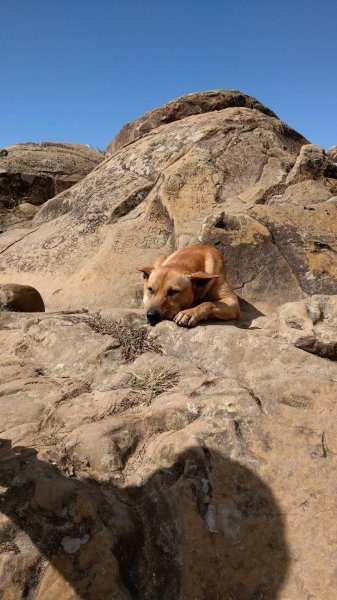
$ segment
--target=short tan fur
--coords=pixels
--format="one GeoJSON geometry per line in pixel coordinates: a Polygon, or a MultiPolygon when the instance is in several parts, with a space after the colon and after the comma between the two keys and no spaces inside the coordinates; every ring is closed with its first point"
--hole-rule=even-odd
{"type": "Polygon", "coordinates": [[[199,321],[211,318],[226,320],[240,319],[240,311],[238,298],[235,292],[227,280],[225,264],[222,256],[218,249],[212,246],[204,245],[196,245],[178,250],[169,256],[159,256],[152,266],[146,266],[138,269],[144,273],[144,302],[149,322],[155,324],[164,319],[174,320],[178,325],[190,327],[196,325],[199,321]]]}

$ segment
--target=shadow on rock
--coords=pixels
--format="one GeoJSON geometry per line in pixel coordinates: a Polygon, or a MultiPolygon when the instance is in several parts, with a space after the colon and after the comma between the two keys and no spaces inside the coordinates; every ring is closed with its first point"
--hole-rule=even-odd
{"type": "Polygon", "coordinates": [[[12,447],[9,441],[1,439],[0,452],[1,517],[0,542],[1,559],[0,596],[4,598],[47,600],[127,600],[131,599],[152,600],[276,600],[288,569],[289,557],[284,536],[283,517],[270,489],[247,468],[205,447],[193,447],[178,456],[171,467],[158,470],[140,487],[119,488],[116,484],[100,483],[92,478],[81,480],[67,476],[55,465],[39,460],[35,448],[12,447]]]}
{"type": "Polygon", "coordinates": [[[251,328],[250,326],[252,322],[256,319],[266,315],[263,313],[252,304],[243,298],[239,297],[239,301],[241,312],[241,319],[237,322],[238,327],[246,329],[255,329],[255,327],[251,328]]]}
{"type": "Polygon", "coordinates": [[[241,312],[241,316],[239,320],[233,320],[223,321],[219,319],[208,319],[208,320],[199,322],[196,326],[197,328],[199,324],[208,326],[215,325],[219,326],[220,325],[225,327],[230,325],[236,327],[240,329],[261,329],[261,326],[251,327],[251,325],[255,319],[266,316],[265,314],[258,309],[252,304],[240,297],[238,297],[241,312]]]}

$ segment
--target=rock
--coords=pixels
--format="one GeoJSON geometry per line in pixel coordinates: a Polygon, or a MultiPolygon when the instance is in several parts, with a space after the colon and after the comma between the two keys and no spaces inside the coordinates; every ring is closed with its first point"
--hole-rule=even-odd
{"type": "Polygon", "coordinates": [[[46,202],[31,221],[11,226],[0,235],[1,280],[37,286],[50,312],[30,313],[0,311],[0,596],[7,600],[143,599],[218,600],[222,598],[295,600],[308,597],[330,600],[335,584],[336,497],[337,293],[336,233],[337,184],[331,155],[314,147],[248,96],[219,92],[188,96],[154,111],[125,130],[117,140],[120,148],[71,189],[46,202]],[[241,297],[242,319],[237,322],[207,322],[187,331],[166,320],[151,329],[141,308],[142,286],[136,267],[186,244],[201,241],[216,245],[226,257],[229,277],[241,297]],[[227,106],[232,100],[245,106],[227,106]]]}
{"type": "Polygon", "coordinates": [[[0,284],[0,309],[23,312],[44,312],[45,310],[43,299],[38,291],[34,288],[28,285],[10,284],[0,284]]]}
{"type": "Polygon", "coordinates": [[[328,179],[324,178],[319,180],[308,179],[291,185],[278,193],[276,192],[271,194],[267,202],[268,205],[275,205],[289,204],[299,206],[306,210],[315,211],[316,206],[326,201],[332,202],[334,197],[332,195],[333,187],[328,179]]]}
{"type": "Polygon", "coordinates": [[[334,162],[336,163],[337,161],[337,146],[333,146],[328,150],[326,152],[327,156],[334,162]]]}
{"type": "Polygon", "coordinates": [[[83,538],[72,538],[68,536],[65,536],[62,540],[62,545],[65,552],[69,554],[73,554],[79,550],[82,544],[86,544],[89,540],[90,539],[88,534],[84,534],[83,538]]]}
{"type": "Polygon", "coordinates": [[[23,226],[36,215],[40,208],[39,206],[36,206],[27,202],[23,202],[14,208],[10,209],[0,206],[0,233],[12,228],[23,226]]]}
{"type": "Polygon", "coordinates": [[[0,206],[12,208],[23,202],[28,200],[31,204],[40,205],[53,196],[72,186],[84,177],[104,159],[104,154],[84,145],[49,142],[29,143],[13,145],[0,150],[0,206]]]}
{"type": "Polygon", "coordinates": [[[19,206],[17,212],[16,210],[16,214],[21,216],[21,214],[24,218],[29,219],[33,218],[39,210],[39,207],[27,202],[22,202],[19,206]]]}
{"type": "Polygon", "coordinates": [[[22,221],[19,217],[15,215],[13,210],[8,209],[1,207],[0,208],[0,234],[1,234],[13,225],[18,226],[21,222],[22,221]]]}
{"type": "Polygon", "coordinates": [[[261,224],[261,219],[257,220],[248,215],[231,216],[224,213],[218,213],[209,218],[205,219],[202,229],[200,239],[204,243],[208,243],[217,246],[226,258],[226,263],[229,280],[243,298],[247,299],[262,310],[269,311],[286,302],[302,296],[302,291],[293,271],[277,247],[269,229],[261,224]]]}
{"type": "MultiPolygon", "coordinates": [[[[2,424],[0,452],[1,517],[0,522],[0,588],[5,599],[29,594],[44,599],[47,589],[49,600],[112,597],[123,598],[193,598],[200,600],[234,597],[248,599],[260,595],[284,599],[303,597],[303,589],[325,600],[329,600],[335,569],[330,547],[337,534],[334,520],[336,420],[333,415],[337,388],[337,364],[300,349],[264,317],[254,318],[250,325],[212,323],[184,331],[168,321],[147,329],[149,338],[155,339],[162,352],[145,352],[129,365],[117,353],[113,362],[105,350],[109,345],[108,323],[97,333],[88,324],[88,315],[28,315],[3,312],[0,320],[2,347],[0,368],[2,424]],[[100,389],[107,368],[113,377],[105,390],[100,389]]],[[[323,307],[326,323],[334,323],[333,297],[307,299],[311,320],[318,318],[317,306],[323,307]]],[[[136,318],[130,313],[124,313],[125,322],[136,318]]],[[[282,316],[290,313],[286,305],[282,316]]]]}
{"type": "Polygon", "coordinates": [[[337,178],[337,166],[333,159],[334,157],[334,151],[326,153],[324,151],[319,145],[308,144],[303,146],[294,166],[288,176],[286,181],[289,185],[301,181],[323,178],[324,177],[333,178],[337,178]]]}
{"type": "Polygon", "coordinates": [[[290,184],[309,179],[316,179],[323,176],[327,166],[327,160],[323,148],[318,145],[309,144],[303,146],[294,166],[287,178],[287,183],[290,184]]]}
{"type": "MultiPolygon", "coordinates": [[[[2,277],[26,283],[39,284],[49,310],[76,309],[79,297],[82,305],[92,310],[123,306],[140,307],[142,295],[137,267],[152,260],[158,255],[198,241],[217,239],[212,233],[203,239],[203,225],[217,214],[225,213],[227,221],[235,224],[231,234],[222,231],[221,243],[229,266],[230,277],[240,293],[249,302],[256,302],[261,310],[273,310],[276,305],[303,297],[302,284],[289,266],[268,225],[250,212],[256,206],[268,207],[268,198],[287,188],[285,181],[289,171],[306,140],[269,113],[259,109],[255,100],[243,96],[244,107],[228,107],[192,115],[160,126],[122,148],[90,173],[82,182],[47,202],[31,222],[24,238],[19,233],[14,244],[15,230],[4,232],[1,237],[5,250],[2,254],[2,277]]],[[[210,93],[211,103],[206,103],[203,110],[211,110],[218,93],[210,93]]],[[[327,191],[322,197],[334,197],[333,183],[326,183],[327,191]]],[[[226,106],[233,95],[222,95],[226,106]]],[[[317,291],[312,284],[311,293],[324,291],[318,286],[317,291]]]]}
{"type": "Polygon", "coordinates": [[[233,107],[244,107],[254,109],[273,117],[277,118],[273,112],[254,98],[235,90],[220,89],[206,92],[194,92],[175,99],[168,103],[146,113],[141,117],[132,122],[126,124],[116,136],[109,144],[107,148],[108,152],[113,153],[118,151],[126,145],[147,134],[161,125],[170,123],[193,115],[222,110],[233,107]]]}
{"type": "MultiPolygon", "coordinates": [[[[278,251],[286,262],[296,279],[302,291],[306,294],[333,294],[337,292],[337,202],[335,197],[310,207],[309,211],[298,204],[278,202],[271,205],[256,205],[249,214],[267,228],[278,251]]],[[[297,299],[293,296],[292,300],[297,299]]]]}
{"type": "Polygon", "coordinates": [[[322,357],[337,361],[337,296],[320,296],[316,295],[302,301],[285,304],[279,311],[278,326],[278,333],[292,343],[297,347],[322,357]]]}

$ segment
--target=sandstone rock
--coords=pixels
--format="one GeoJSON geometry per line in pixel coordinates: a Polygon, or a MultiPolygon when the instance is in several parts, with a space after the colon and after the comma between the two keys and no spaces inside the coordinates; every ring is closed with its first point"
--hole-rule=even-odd
{"type": "Polygon", "coordinates": [[[22,219],[16,215],[12,209],[8,209],[1,207],[0,208],[0,234],[1,234],[12,225],[17,226],[22,222],[22,219]]]}
{"type": "MultiPolygon", "coordinates": [[[[49,600],[111,597],[155,599],[177,598],[203,600],[232,597],[248,600],[255,596],[295,600],[307,593],[329,600],[335,567],[330,545],[337,534],[334,519],[336,430],[334,414],[337,385],[337,364],[301,350],[275,326],[272,330],[263,316],[247,325],[209,323],[189,332],[166,321],[146,331],[161,347],[161,353],[147,352],[128,365],[116,354],[113,363],[105,351],[111,335],[91,331],[86,315],[26,315],[7,312],[1,314],[2,363],[0,373],[3,384],[0,390],[2,440],[0,448],[0,483],[2,491],[0,530],[0,588],[4,598],[23,599],[28,592],[43,600],[48,590],[49,600]],[[102,391],[98,374],[108,367],[116,374],[110,390],[102,391]]],[[[322,305],[327,324],[335,318],[333,297],[306,299],[312,320],[322,305]]],[[[124,319],[132,321],[133,315],[124,313],[124,319]]]]}
{"type": "Polygon", "coordinates": [[[231,216],[224,213],[218,213],[209,218],[205,219],[202,229],[200,239],[204,243],[208,243],[217,246],[226,258],[228,277],[232,284],[240,295],[267,312],[283,303],[301,297],[302,291],[295,275],[285,258],[280,252],[269,229],[263,225],[260,220],[254,219],[248,215],[231,216]]]}
{"type": "Polygon", "coordinates": [[[0,150],[0,206],[11,208],[27,200],[32,204],[39,205],[59,193],[75,184],[85,176],[104,159],[104,155],[97,151],[84,145],[49,142],[29,143],[13,145],[0,150]]]}
{"type": "Polygon", "coordinates": [[[36,215],[40,208],[39,206],[36,206],[27,202],[23,202],[14,208],[10,209],[0,206],[0,233],[12,228],[16,228],[21,226],[25,226],[26,222],[32,219],[36,215]]]}
{"type": "Polygon", "coordinates": [[[19,206],[17,212],[16,210],[16,214],[20,215],[20,214],[24,216],[27,219],[33,218],[39,210],[39,207],[27,202],[22,202],[19,206]]]}
{"type": "Polygon", "coordinates": [[[28,285],[10,284],[0,284],[0,309],[3,309],[22,312],[44,312],[45,309],[42,297],[36,289],[28,285]]]}
{"type": "Polygon", "coordinates": [[[333,201],[334,185],[331,184],[330,180],[324,178],[320,180],[306,180],[291,185],[285,188],[285,190],[270,194],[267,203],[269,205],[275,205],[290,204],[302,207],[304,209],[314,211],[316,205],[326,201],[333,201]]]}
{"type": "MultiPolygon", "coordinates": [[[[228,107],[196,114],[159,126],[114,154],[75,187],[48,201],[31,222],[24,238],[12,229],[1,235],[4,250],[2,254],[3,278],[15,277],[19,283],[29,283],[39,285],[49,309],[74,309],[81,297],[81,307],[106,309],[121,306],[140,306],[142,296],[137,265],[153,260],[158,253],[170,253],[173,249],[202,240],[202,225],[215,214],[224,213],[228,222],[237,222],[231,235],[221,239],[229,266],[230,277],[246,300],[259,303],[261,309],[273,309],[275,305],[303,297],[301,283],[292,271],[267,226],[249,212],[258,202],[267,203],[268,195],[273,196],[278,186],[286,188],[285,179],[305,140],[275,117],[260,110],[255,100],[245,98],[244,103],[255,108],[228,107]]],[[[335,194],[330,183],[329,198],[335,194]]],[[[212,108],[212,102],[202,110],[212,108]]],[[[211,235],[206,238],[210,241],[215,237],[211,235]]],[[[229,98],[225,95],[225,107],[229,98]]]]}
{"type": "Polygon", "coordinates": [[[286,304],[279,310],[278,327],[278,333],[299,348],[331,360],[337,360],[337,296],[313,296],[305,300],[286,304]]]}
{"type": "Polygon", "coordinates": [[[124,132],[118,140],[121,148],[78,184],[47,202],[32,220],[0,234],[1,280],[37,285],[52,312],[30,314],[0,311],[0,412],[0,596],[5,599],[100,600],[104,598],[154,600],[279,599],[316,598],[330,600],[335,584],[336,497],[337,383],[336,344],[336,231],[337,183],[328,152],[300,150],[307,141],[243,95],[244,107],[223,106],[233,94],[216,92],[169,103],[160,115],[166,119],[159,125],[160,108],[124,132]],[[197,240],[217,245],[227,258],[229,277],[242,297],[242,319],[236,323],[209,322],[187,331],[165,321],[150,329],[140,308],[143,287],[135,268],[158,255],[197,240]],[[293,168],[293,182],[286,181],[293,168]]]}
{"type": "Polygon", "coordinates": [[[287,183],[289,184],[308,179],[316,179],[323,176],[327,166],[327,160],[325,156],[323,148],[318,145],[309,144],[303,146],[294,166],[287,178],[287,183]]]}
{"type": "Polygon", "coordinates": [[[337,161],[337,146],[333,146],[328,150],[326,152],[327,156],[334,162],[336,163],[337,161]]]}
{"type": "Polygon", "coordinates": [[[235,90],[220,89],[206,92],[199,92],[191,93],[175,99],[168,103],[146,113],[141,117],[132,122],[126,124],[116,136],[108,145],[107,151],[111,153],[118,151],[126,145],[133,142],[161,125],[166,124],[194,115],[221,110],[233,107],[242,107],[251,108],[273,117],[277,117],[271,110],[254,98],[235,90]]]}
{"type": "Polygon", "coordinates": [[[292,203],[275,203],[271,205],[260,205],[253,208],[250,215],[267,227],[275,245],[294,275],[302,291],[307,294],[334,294],[337,290],[337,203],[334,197],[330,199],[313,206],[308,210],[292,203]]]}
{"type": "Polygon", "coordinates": [[[294,166],[287,178],[287,183],[290,184],[309,179],[318,179],[324,176],[330,178],[337,178],[337,166],[333,159],[334,154],[325,153],[323,149],[318,145],[309,144],[303,146],[294,166]]]}

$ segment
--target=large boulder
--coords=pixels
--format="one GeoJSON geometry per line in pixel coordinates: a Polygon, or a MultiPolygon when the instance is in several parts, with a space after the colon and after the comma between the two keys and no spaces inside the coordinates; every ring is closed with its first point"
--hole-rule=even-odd
{"type": "Polygon", "coordinates": [[[0,595],[5,600],[44,599],[193,600],[241,599],[296,600],[303,597],[331,600],[335,582],[336,499],[337,294],[337,187],[335,155],[309,143],[255,100],[238,92],[220,90],[183,97],[145,115],[122,131],[110,147],[111,155],[79,183],[46,202],[29,224],[12,227],[0,235],[2,290],[10,281],[38,287],[50,312],[31,314],[0,311],[0,595]],[[242,318],[237,323],[208,322],[188,331],[167,320],[150,329],[140,308],[142,286],[136,267],[176,248],[200,241],[216,245],[226,257],[229,278],[241,296],[242,318]]]}
{"type": "Polygon", "coordinates": [[[85,145],[53,142],[42,142],[40,143],[25,143],[8,146],[0,149],[0,207],[13,208],[22,202],[27,201],[32,204],[39,205],[64,190],[72,186],[84,177],[104,159],[104,154],[85,145]]]}
{"type": "Polygon", "coordinates": [[[265,106],[256,99],[239,91],[218,89],[211,91],[191,93],[178,98],[146,113],[141,117],[123,126],[120,131],[108,145],[107,151],[112,153],[117,151],[126,145],[133,142],[153,130],[162,125],[177,121],[190,116],[224,109],[234,107],[241,107],[252,108],[270,116],[277,117],[269,108],[265,106]]]}
{"type": "Polygon", "coordinates": [[[122,306],[140,306],[141,287],[136,267],[176,248],[200,241],[217,245],[223,251],[228,267],[229,278],[239,293],[262,310],[268,311],[283,303],[300,299],[307,293],[330,293],[335,291],[335,222],[337,184],[329,157],[324,155],[324,169],[314,170],[310,178],[310,164],[306,169],[305,179],[289,181],[293,169],[297,170],[302,146],[308,149],[307,140],[283,123],[255,100],[242,95],[241,100],[232,92],[217,91],[199,96],[201,109],[183,112],[191,103],[191,96],[178,99],[174,105],[183,109],[178,119],[158,125],[157,121],[158,109],[147,115],[148,133],[121,147],[73,188],[65,191],[46,203],[25,231],[12,229],[1,235],[2,261],[2,280],[36,285],[41,291],[49,308],[108,308],[122,306]]]}

